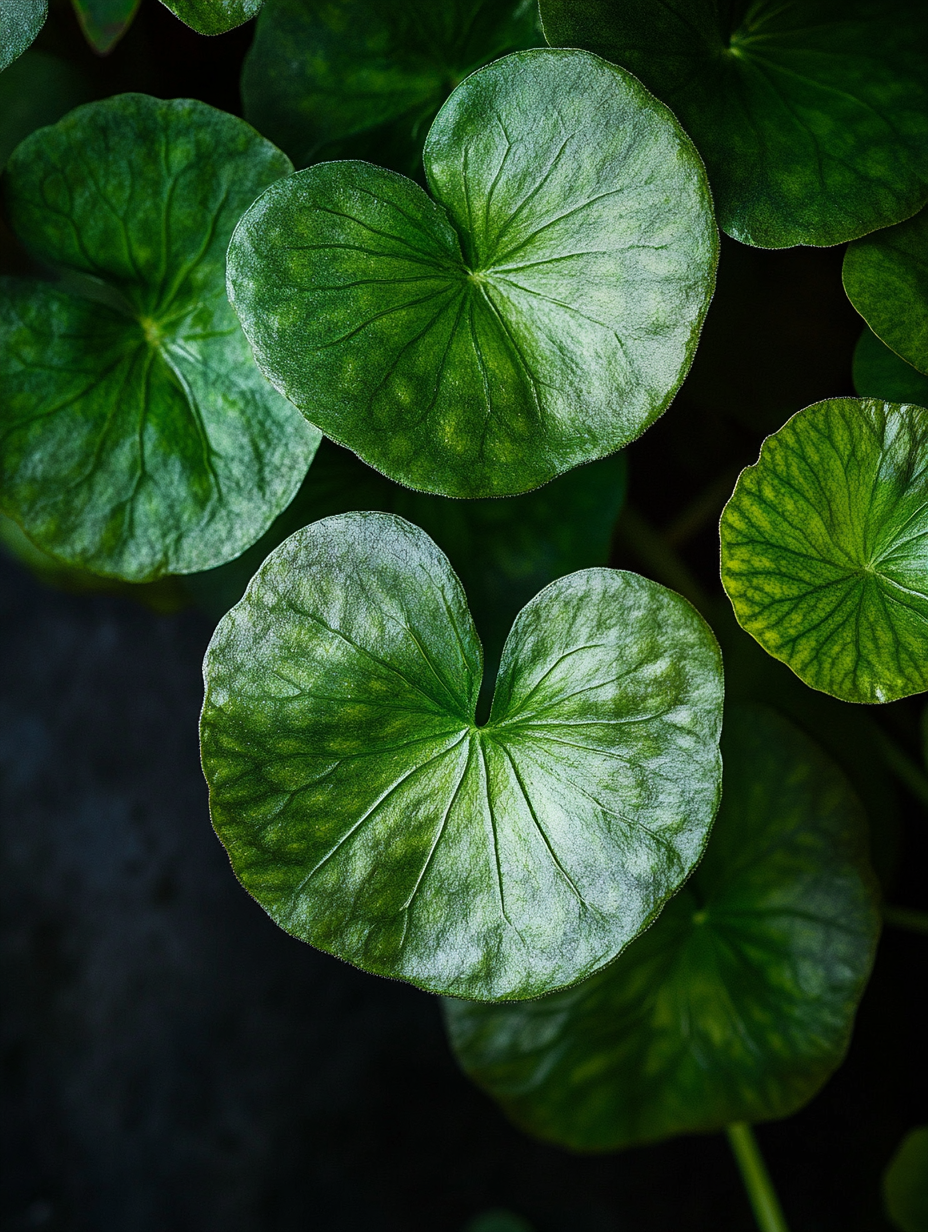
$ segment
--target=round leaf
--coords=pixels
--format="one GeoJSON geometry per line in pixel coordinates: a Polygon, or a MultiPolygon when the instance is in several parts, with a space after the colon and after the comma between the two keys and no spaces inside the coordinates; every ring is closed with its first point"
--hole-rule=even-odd
{"type": "Polygon", "coordinates": [[[771,655],[785,662],[806,684],[849,702],[886,702],[928,689],[928,410],[869,399],[838,399],[821,402],[798,413],[764,443],[757,463],[743,471],[721,519],[722,580],[739,622],[771,655]]]}
{"type": "Polygon", "coordinates": [[[0,504],[42,549],[72,565],[131,581],[202,570],[236,557],[260,536],[293,497],[311,460],[320,436],[261,376],[224,293],[224,254],[233,226],[253,197],[290,167],[286,158],[242,121],[191,100],[163,102],[137,94],[80,107],[55,126],[36,131],[13,152],[4,180],[13,227],[39,260],[64,272],[60,284],[4,279],[0,310],[0,504]]]}
{"type": "Polygon", "coordinates": [[[179,19],[198,33],[211,36],[222,34],[239,26],[255,16],[261,9],[263,0],[161,0],[179,19]]]}
{"type": "Polygon", "coordinates": [[[760,247],[837,244],[912,216],[928,198],[928,6],[906,0],[807,0],[800,4],[770,0],[724,5],[697,0],[655,4],[650,0],[539,0],[543,25],[549,43],[589,49],[630,70],[675,111],[706,161],[722,229],[737,240],[760,247]]]}
{"type": "Polygon", "coordinates": [[[923,374],[928,374],[928,209],[924,209],[913,218],[851,244],[846,253],[843,266],[843,282],[851,302],[877,336],[897,354],[923,374]]]}
{"type": "Polygon", "coordinates": [[[734,1120],[754,1121],[786,1116],[807,1102],[841,1061],[847,1046],[855,1010],[871,967],[879,925],[875,885],[866,860],[866,829],[860,807],[844,777],[814,744],[773,711],[753,706],[733,708],[722,741],[725,772],[723,802],[704,858],[690,883],[669,903],[655,924],[607,969],[575,988],[528,1004],[491,1007],[452,1002],[445,1005],[452,1044],[466,1072],[492,1095],[519,1126],[541,1137],[580,1150],[616,1149],[688,1132],[718,1130],[734,1120]]]}
{"type": "Polygon", "coordinates": [[[359,512],[325,519],[291,536],[261,567],[242,601],[220,622],[206,656],[202,748],[214,824],[242,883],[287,932],[374,973],[405,979],[423,988],[486,1000],[530,997],[579,980],[612,959],[654,916],[699,858],[717,805],[720,775],[718,748],[722,683],[719,651],[709,628],[682,597],[634,574],[595,568],[556,581],[523,608],[506,643],[488,724],[474,722],[483,658],[463,592],[446,558],[420,529],[393,515],[359,512]]]}
{"type": "Polygon", "coordinates": [[[392,478],[411,487],[455,497],[501,496],[526,491],[579,463],[613,452],[638,435],[664,411],[689,367],[712,290],[718,239],[701,162],[672,115],[629,75],[584,52],[538,50],[516,53],[470,76],[449,98],[433,124],[423,157],[434,200],[408,179],[361,162],[322,163],[276,184],[253,205],[235,231],[229,253],[229,294],[265,374],[322,430],[392,478]]]}
{"type": "Polygon", "coordinates": [[[870,329],[865,327],[855,349],[853,357],[853,383],[858,396],[899,403],[912,403],[928,407],[928,378],[902,359],[879,339],[870,329]]]}
{"type": "Polygon", "coordinates": [[[46,0],[3,0],[0,4],[0,71],[4,70],[28,48],[37,36],[46,19],[48,6],[46,0]]]}
{"type": "Polygon", "coordinates": [[[502,54],[542,42],[534,0],[471,0],[446,6],[426,0],[344,0],[336,6],[313,0],[268,0],[258,20],[255,39],[243,68],[242,91],[246,117],[303,166],[318,159],[323,146],[328,157],[356,156],[412,174],[421,166],[422,143],[435,114],[450,91],[472,71],[502,54]]]}
{"type": "Polygon", "coordinates": [[[928,1126],[920,1126],[909,1132],[903,1140],[886,1170],[883,1180],[884,1199],[887,1211],[894,1225],[903,1232],[928,1232],[928,1126]]]}

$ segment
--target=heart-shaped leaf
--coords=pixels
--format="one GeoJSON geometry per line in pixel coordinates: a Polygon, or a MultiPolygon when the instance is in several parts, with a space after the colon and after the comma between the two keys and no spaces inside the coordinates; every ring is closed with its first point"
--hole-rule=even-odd
{"type": "Polygon", "coordinates": [[[806,684],[849,702],[885,702],[928,689],[928,409],[867,399],[833,399],[802,410],[764,442],[758,462],[743,471],[721,518],[722,581],[740,624],[774,657],[783,660],[806,684]]]}
{"type": "Polygon", "coordinates": [[[225,33],[241,25],[257,15],[262,6],[263,0],[161,0],[161,2],[183,22],[197,32],[203,35],[213,36],[225,33]]]}
{"type": "Polygon", "coordinates": [[[447,100],[428,135],[424,161],[434,200],[408,179],[362,162],[324,163],[277,183],[254,204],[236,229],[229,251],[229,294],[265,374],[324,432],[400,483],[454,497],[489,497],[523,492],[582,462],[613,452],[641,433],[664,411],[690,365],[713,286],[718,239],[701,162],[672,115],[631,76],[584,52],[537,50],[515,53],[470,76],[447,100]]]}
{"type": "Polygon", "coordinates": [[[912,403],[922,406],[928,406],[928,377],[919,372],[883,343],[869,328],[865,327],[855,349],[853,357],[853,379],[855,390],[860,397],[874,398],[896,403],[912,403]]]}
{"type": "Polygon", "coordinates": [[[242,92],[246,118],[289,153],[299,167],[321,157],[360,157],[413,175],[420,168],[423,141],[437,110],[453,88],[471,72],[500,55],[542,43],[535,0],[467,0],[449,6],[425,0],[346,0],[334,6],[312,0],[268,0],[258,20],[255,40],[243,66],[242,92]]]}
{"type": "Polygon", "coordinates": [[[137,11],[140,0],[73,0],[74,8],[84,34],[92,48],[99,54],[104,55],[110,52],[127,31],[137,11]]]}
{"type": "Polygon", "coordinates": [[[908,0],[806,0],[802,4],[768,0],[722,5],[706,0],[654,4],[651,0],[539,0],[543,25],[550,44],[587,48],[634,72],[655,95],[672,107],[705,159],[722,229],[739,241],[763,247],[837,244],[912,216],[928,198],[928,6],[908,0]]]}
{"type": "Polygon", "coordinates": [[[297,492],[320,437],[266,382],[254,363],[224,292],[224,252],[237,217],[262,189],[289,169],[289,160],[242,121],[198,102],[125,95],[77,109],[58,124],[32,134],[14,152],[3,177],[13,227],[38,259],[64,273],[60,284],[4,279],[0,308],[0,504],[41,548],[69,564],[132,581],[206,569],[235,557],[258,538],[297,492]]]}
{"type": "Polygon", "coordinates": [[[445,557],[420,529],[390,514],[354,513],[325,519],[291,536],[261,567],[242,601],[220,622],[206,656],[202,746],[213,821],[242,883],[287,932],[374,973],[401,978],[426,989],[488,1000],[530,997],[579,980],[612,959],[654,916],[699,859],[718,802],[721,660],[709,628],[682,597],[634,574],[595,568],[555,581],[521,611],[505,646],[489,721],[478,727],[474,713],[481,680],[481,650],[460,584],[445,557]]]}
{"type": "Polygon", "coordinates": [[[922,374],[928,374],[928,207],[909,220],[857,241],[848,247],[843,264],[843,281],[849,299],[874,333],[889,347],[922,374]]]}
{"type": "Polygon", "coordinates": [[[799,731],[766,707],[745,706],[730,711],[722,742],[725,769],[723,802],[704,858],[691,881],[666,907],[656,923],[611,966],[573,989],[517,1006],[445,1005],[452,1044],[464,1069],[500,1103],[510,1117],[531,1133],[578,1150],[616,1149],[688,1132],[716,1130],[735,1120],[754,1121],[786,1116],[807,1102],[841,1061],[848,1043],[853,1017],[869,973],[879,928],[875,883],[866,858],[866,828],[860,806],[839,770],[799,731]]]}
{"type": "Polygon", "coordinates": [[[47,0],[4,0],[0,6],[0,71],[4,70],[30,46],[43,26],[47,15],[47,0]]]}

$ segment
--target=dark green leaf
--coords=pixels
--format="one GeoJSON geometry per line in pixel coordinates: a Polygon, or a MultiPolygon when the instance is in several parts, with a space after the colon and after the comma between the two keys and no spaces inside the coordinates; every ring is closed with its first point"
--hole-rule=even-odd
{"type": "Polygon", "coordinates": [[[4,167],[9,156],[22,139],[38,128],[55,122],[68,111],[89,97],[91,88],[80,72],[69,63],[38,51],[29,51],[0,76],[0,171],[4,167]]]}
{"type": "Polygon", "coordinates": [[[928,196],[928,6],[918,0],[806,0],[802,4],[768,0],[717,5],[713,0],[677,0],[672,4],[640,0],[540,0],[545,35],[552,44],[587,48],[630,70],[673,109],[705,158],[723,231],[743,242],[764,247],[836,244],[903,220],[919,210],[928,196]]]}
{"type": "Polygon", "coordinates": [[[874,333],[899,356],[924,374],[928,374],[928,208],[909,220],[857,241],[849,246],[844,259],[843,280],[848,297],[874,333]]]}
{"type": "Polygon", "coordinates": [[[4,70],[26,50],[34,40],[44,24],[47,14],[47,0],[3,0],[0,4],[0,71],[4,70]]]}
{"type": "Polygon", "coordinates": [[[346,0],[328,4],[315,0],[268,0],[258,21],[255,40],[243,69],[242,90],[246,117],[303,167],[321,157],[360,157],[414,175],[421,166],[422,144],[437,110],[453,88],[471,72],[502,54],[542,43],[535,0],[468,0],[450,5],[427,0],[346,0]]]}
{"type": "Polygon", "coordinates": [[[855,349],[853,359],[853,380],[857,395],[898,403],[912,403],[928,407],[928,379],[881,342],[871,330],[865,327],[855,349]]]}
{"type": "Polygon", "coordinates": [[[505,648],[488,724],[474,722],[483,658],[462,588],[444,556],[420,529],[390,514],[356,513],[325,519],[293,535],[263,564],[242,601],[219,625],[206,655],[202,745],[214,823],[242,883],[286,931],[367,970],[407,980],[426,989],[488,1000],[531,997],[582,978],[612,959],[652,918],[699,858],[718,802],[721,662],[711,631],[683,598],[637,575],[597,568],[555,581],[520,612],[505,648]]]}
{"type": "Polygon", "coordinates": [[[0,504],[41,548],[71,565],[133,581],[205,569],[235,557],[258,538],[295,495],[320,437],[268,384],[255,366],[224,292],[224,251],[236,219],[260,191],[289,168],[288,160],[242,121],[189,99],[163,102],[141,95],[126,95],[77,109],[58,124],[27,137],[12,156],[5,176],[6,198],[14,228],[35,257],[65,274],[60,284],[4,279],[0,310],[0,504]]]}
{"type": "Polygon", "coordinates": [[[263,0],[161,0],[180,20],[200,34],[212,36],[222,34],[239,26],[257,15],[262,6],[263,0]]]}
{"type": "Polygon", "coordinates": [[[538,50],[516,53],[470,76],[448,99],[432,126],[423,156],[434,200],[408,179],[361,162],[319,164],[274,186],[256,202],[235,231],[229,253],[230,296],[265,374],[324,432],[400,483],[457,498],[499,496],[526,491],[578,464],[613,452],[644,431],[665,409],[690,365],[713,286],[718,242],[702,165],[674,118],[628,75],[583,52],[538,50]]]}
{"type": "Polygon", "coordinates": [[[722,580],[740,624],[774,657],[783,660],[806,684],[850,702],[885,702],[928,689],[928,409],[867,399],[833,399],[802,410],[764,442],[758,462],[743,472],[721,519],[722,580]]]}
{"type": "Polygon", "coordinates": [[[104,55],[111,51],[129,28],[139,5],[139,0],[72,0],[81,27],[91,47],[99,54],[104,55]]]}
{"type": "Polygon", "coordinates": [[[896,1227],[903,1232],[928,1232],[928,1126],[920,1126],[909,1132],[903,1140],[884,1174],[883,1184],[885,1205],[890,1218],[896,1227]]]}
{"type": "Polygon", "coordinates": [[[875,884],[866,859],[866,828],[859,805],[844,777],[820,751],[785,720],[763,707],[735,707],[729,714],[722,743],[725,771],[723,802],[704,858],[689,885],[668,903],[657,922],[611,966],[577,987],[525,1005],[488,1007],[449,1001],[446,1008],[452,1043],[464,1068],[520,1126],[541,1137],[581,1150],[617,1149],[682,1133],[720,1129],[733,1120],[757,1121],[789,1115],[809,1099],[841,1061],[848,1043],[854,1013],[870,970],[879,926],[875,884]]]}

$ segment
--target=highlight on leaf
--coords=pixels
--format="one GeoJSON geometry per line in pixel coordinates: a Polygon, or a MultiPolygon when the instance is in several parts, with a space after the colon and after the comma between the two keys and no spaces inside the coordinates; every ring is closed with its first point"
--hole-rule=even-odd
{"type": "Polygon", "coordinates": [[[0,7],[0,71],[4,70],[24,52],[34,41],[46,20],[48,8],[47,0],[4,0],[0,7]]]}
{"type": "Polygon", "coordinates": [[[238,27],[258,14],[262,6],[263,0],[160,0],[164,5],[185,24],[200,34],[211,36],[220,35],[238,27]]]}

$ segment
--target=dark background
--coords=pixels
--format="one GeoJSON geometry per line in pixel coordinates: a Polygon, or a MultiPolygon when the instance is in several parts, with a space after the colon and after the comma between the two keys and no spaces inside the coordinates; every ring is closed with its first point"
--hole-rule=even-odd
{"type": "MultiPolygon", "coordinates": [[[[48,590],[11,561],[0,558],[0,806],[2,810],[3,1154],[0,1217],[5,1232],[458,1232],[481,1210],[502,1205],[532,1220],[539,1232],[745,1232],[754,1225],[723,1137],[690,1137],[616,1156],[580,1157],[526,1139],[458,1071],[443,1038],[439,1002],[410,988],[362,974],[293,940],[276,928],[239,887],[210,828],[197,752],[200,664],[213,625],[196,611],[160,616],[124,598],[48,590]]],[[[840,289],[840,250],[757,251],[725,241],[717,293],[693,373],[666,417],[629,451],[632,500],[645,517],[665,528],[706,488],[756,457],[759,441],[798,408],[827,395],[851,394],[850,357],[861,326],[840,289]]],[[[875,1232],[882,1227],[879,1176],[904,1131],[926,1118],[923,985],[925,939],[891,929],[884,937],[847,1063],[800,1115],[757,1131],[794,1232],[875,1232]]],[[[252,27],[210,40],[189,32],[154,0],[144,0],[136,24],[110,58],[100,61],[86,47],[66,4],[57,7],[37,46],[84,66],[96,97],[134,88],[166,98],[186,94],[238,113],[238,73],[252,27]]],[[[892,900],[923,907],[928,831],[923,809],[902,794],[904,826],[892,900]]],[[[718,593],[716,516],[711,514],[685,547],[685,561],[710,595],[718,593]]],[[[912,756],[922,699],[883,708],[880,720],[906,733],[912,756]]],[[[619,536],[614,562],[645,568],[619,536]]]]}

